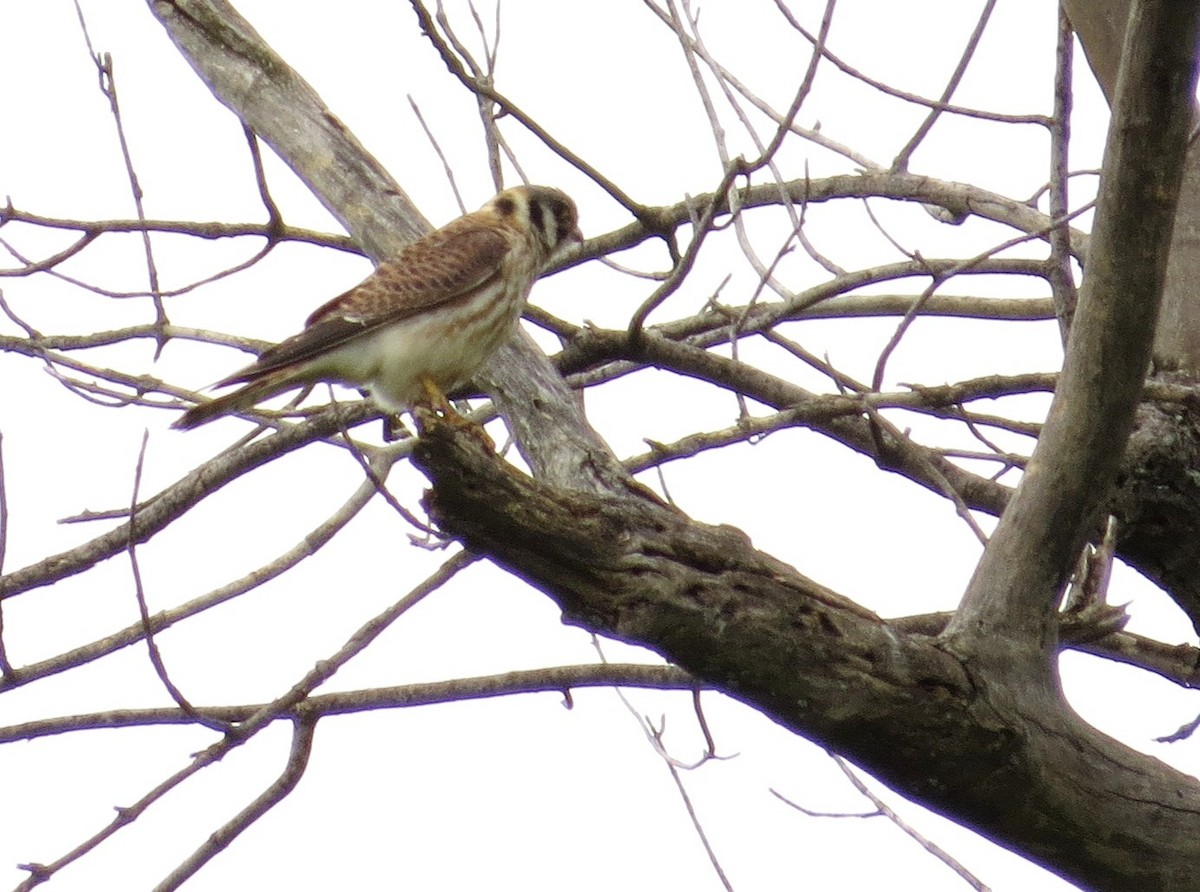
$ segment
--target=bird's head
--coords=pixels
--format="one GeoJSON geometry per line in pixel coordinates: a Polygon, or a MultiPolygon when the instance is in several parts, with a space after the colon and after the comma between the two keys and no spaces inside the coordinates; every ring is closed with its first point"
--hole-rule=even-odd
{"type": "Polygon", "coordinates": [[[491,199],[484,207],[533,235],[548,259],[566,247],[583,241],[578,225],[578,213],[573,200],[558,188],[533,185],[523,185],[504,190],[491,199]]]}

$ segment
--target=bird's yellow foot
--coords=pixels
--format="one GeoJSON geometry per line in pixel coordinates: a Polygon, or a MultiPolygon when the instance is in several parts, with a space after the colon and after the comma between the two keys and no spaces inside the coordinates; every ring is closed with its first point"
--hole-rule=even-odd
{"type": "Polygon", "coordinates": [[[451,405],[444,393],[430,378],[423,376],[420,381],[428,408],[440,416],[453,427],[466,431],[476,438],[489,452],[494,452],[496,447],[494,441],[482,426],[464,417],[451,405]]]}

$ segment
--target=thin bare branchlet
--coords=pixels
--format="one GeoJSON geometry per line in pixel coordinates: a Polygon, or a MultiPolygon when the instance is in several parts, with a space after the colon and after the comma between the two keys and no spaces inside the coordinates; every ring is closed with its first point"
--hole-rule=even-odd
{"type": "MultiPolygon", "coordinates": [[[[312,720],[384,710],[401,709],[535,693],[569,694],[576,689],[605,688],[639,688],[658,691],[677,691],[695,694],[698,689],[696,679],[677,667],[666,665],[604,663],[544,667],[532,670],[517,670],[488,676],[462,677],[440,681],[376,687],[312,695],[297,705],[279,707],[272,716],[276,720],[312,720]]],[[[112,710],[47,718],[0,727],[0,743],[34,740],[76,731],[100,731],[124,728],[193,724],[193,720],[177,706],[112,710]]],[[[269,704],[255,703],[208,707],[205,712],[228,723],[240,723],[269,704]]]]}
{"type": "Polygon", "coordinates": [[[448,161],[440,145],[421,112],[418,104],[412,95],[408,94],[407,99],[414,114],[435,153],[441,162],[447,181],[461,214],[467,213],[467,208],[459,191],[453,170],[448,161]]]}
{"type": "MultiPolygon", "coordinates": [[[[764,144],[720,74],[715,75],[728,105],[734,110],[759,154],[753,161],[738,161],[747,177],[766,166],[779,188],[781,203],[787,210],[793,225],[793,233],[807,245],[801,234],[802,217],[797,214],[784,185],[784,177],[775,161],[775,157],[792,126],[804,100],[810,92],[820,56],[819,47],[814,52],[790,107],[778,123],[768,145],[764,144]]],[[[673,0],[668,0],[668,21],[677,36],[711,129],[722,167],[728,171],[734,167],[721,120],[697,61],[702,55],[713,73],[719,71],[708,55],[700,35],[698,14],[693,14],[689,0],[683,0],[683,16],[673,0]]],[[[727,189],[717,191],[727,203],[733,227],[741,250],[760,279],[759,291],[764,284],[783,297],[783,287],[773,278],[772,269],[787,250],[793,236],[789,235],[783,246],[778,249],[775,262],[768,268],[759,258],[746,231],[744,218],[740,211],[740,193],[730,180],[727,189]]],[[[830,27],[835,3],[829,0],[821,24],[819,39],[823,41],[830,27]]],[[[631,337],[637,330],[631,324],[631,337]]],[[[740,413],[747,414],[743,403],[740,413]]]]}
{"type": "Polygon", "coordinates": [[[268,213],[268,220],[266,225],[267,243],[263,255],[277,244],[277,237],[284,227],[283,216],[278,206],[271,195],[264,168],[258,139],[250,127],[243,123],[243,133],[250,155],[259,197],[268,213]]]}
{"type": "MultiPolygon", "coordinates": [[[[153,297],[155,293],[143,291],[117,291],[61,272],[57,267],[89,246],[97,243],[100,235],[106,233],[163,231],[205,238],[220,238],[236,236],[262,236],[267,243],[245,260],[172,289],[160,289],[157,293],[159,298],[171,298],[186,294],[249,269],[259,263],[285,238],[325,247],[340,247],[344,250],[351,251],[342,238],[311,233],[304,234],[285,226],[282,235],[273,231],[271,224],[219,226],[220,232],[205,235],[206,223],[185,224],[162,221],[147,221],[134,227],[127,221],[113,221],[94,223],[62,221],[61,228],[85,228],[85,235],[66,249],[37,261],[31,260],[9,243],[0,238],[0,245],[23,265],[17,270],[0,271],[0,276],[22,277],[42,273],[70,285],[99,296],[122,300],[153,297]]],[[[160,326],[154,322],[154,330],[162,332],[165,338],[176,328],[167,321],[160,326]]]]}
{"type": "MultiPolygon", "coordinates": [[[[962,107],[931,99],[894,88],[886,83],[870,77],[861,71],[851,66],[833,53],[827,47],[822,49],[822,55],[845,74],[868,85],[884,94],[904,101],[936,110],[981,120],[1012,124],[1035,124],[1048,127],[1050,123],[1044,115],[1010,115],[962,107]]],[[[775,0],[775,5],[789,25],[814,46],[820,45],[820,41],[800,24],[783,0],[775,0]]]]}
{"type": "MultiPolygon", "coordinates": [[[[149,616],[146,622],[139,621],[105,637],[49,658],[22,666],[0,684],[0,691],[78,668],[143,640],[147,624],[153,632],[158,632],[219,605],[257,590],[266,583],[290,570],[317,553],[365,507],[377,492],[373,482],[365,481],[346,502],[300,539],[296,545],[243,576],[184,603],[149,616]]],[[[120,516],[127,516],[127,512],[123,510],[120,516]]]]}
{"type": "Polygon", "coordinates": [[[713,231],[713,222],[721,210],[722,198],[737,176],[745,172],[742,159],[734,159],[726,169],[721,182],[702,212],[693,224],[693,236],[686,251],[678,258],[670,273],[663,281],[642,303],[631,317],[627,330],[627,337],[635,344],[641,337],[644,324],[649,314],[664,303],[683,283],[691,269],[707,236],[713,231]]]}
{"type": "MultiPolygon", "coordinates": [[[[367,479],[374,487],[377,492],[396,513],[427,539],[436,535],[436,531],[403,506],[386,485],[386,477],[401,455],[397,450],[377,449],[371,448],[369,456],[364,450],[364,446],[352,438],[348,429],[343,426],[339,432],[342,444],[360,467],[367,479]]],[[[329,392],[330,402],[336,405],[336,398],[331,386],[329,392]]],[[[402,453],[407,453],[410,449],[404,449],[402,453]]]]}
{"type": "Polygon", "coordinates": [[[149,441],[149,432],[147,428],[143,433],[136,464],[129,509],[131,537],[126,545],[142,627],[142,637],[146,644],[149,658],[156,674],[170,696],[184,714],[197,724],[222,733],[227,733],[231,730],[228,724],[205,715],[194,707],[170,678],[152,629],[139,562],[137,556],[137,543],[132,537],[137,508],[147,446],[149,441]]]}
{"type": "Polygon", "coordinates": [[[999,463],[1001,467],[989,478],[994,481],[1000,479],[1011,470],[1023,470],[1028,462],[1028,456],[1007,452],[998,453],[977,451],[961,449],[937,449],[938,453],[945,458],[952,459],[961,459],[967,462],[999,463]]]}
{"type": "MultiPolygon", "coordinates": [[[[688,42],[691,49],[710,69],[723,89],[731,88],[761,113],[776,124],[784,125],[787,117],[773,108],[731,72],[711,56],[704,47],[697,32],[696,37],[681,32],[676,22],[668,11],[664,10],[651,0],[643,0],[644,5],[653,12],[660,22],[673,31],[680,40],[688,42]]],[[[872,170],[883,169],[881,165],[851,148],[829,138],[816,129],[803,128],[793,121],[787,126],[790,132],[851,161],[863,169],[872,170]]],[[[741,105],[733,99],[731,94],[727,94],[729,103],[742,120],[748,131],[752,129],[748,119],[744,117],[741,105]]]]}
{"type": "MultiPolygon", "coordinates": [[[[722,887],[729,892],[733,892],[733,887],[720,861],[716,851],[706,831],[681,775],[681,770],[672,760],[666,757],[664,749],[664,764],[669,772],[695,832],[722,887]]],[[[662,735],[665,731],[665,718],[662,724],[657,730],[651,726],[655,743],[659,748],[663,746],[662,735]]]]}
{"type": "MultiPolygon", "coordinates": [[[[3,433],[0,431],[0,574],[2,576],[7,547],[9,524],[7,489],[3,453],[3,433]]],[[[14,677],[13,668],[8,658],[4,635],[5,631],[4,626],[3,605],[0,601],[0,684],[6,683],[14,677]]]]}
{"type": "Polygon", "coordinates": [[[960,272],[968,270],[976,263],[1008,249],[1041,237],[1054,231],[1057,226],[1064,225],[1071,219],[1091,209],[1091,203],[1069,214],[1062,221],[1052,222],[1046,229],[1035,233],[1015,237],[940,272],[931,271],[933,280],[898,325],[896,331],[880,353],[872,380],[872,388],[878,390],[882,385],[888,360],[917,316],[921,304],[939,288],[943,282],[960,272]]]}
{"type": "MultiPolygon", "coordinates": [[[[202,240],[214,240],[243,237],[272,238],[272,223],[239,223],[212,221],[178,221],[148,218],[143,220],[126,219],[88,220],[56,217],[34,213],[14,207],[11,203],[0,209],[0,226],[15,223],[52,231],[82,233],[69,249],[38,261],[22,261],[28,265],[20,269],[0,269],[0,277],[18,277],[48,270],[106,234],[120,234],[145,232],[189,236],[202,240]]],[[[326,233],[295,226],[280,221],[279,230],[273,234],[277,242],[292,242],[361,255],[361,250],[344,234],[326,233]]],[[[110,292],[106,296],[150,296],[145,292],[110,292]]],[[[163,291],[164,296],[174,296],[181,291],[163,291]]]]}
{"type": "MultiPolygon", "coordinates": [[[[797,426],[807,426],[828,418],[858,416],[870,410],[900,409],[936,415],[946,412],[975,424],[988,424],[1023,434],[1035,434],[1036,430],[1002,418],[969,413],[961,408],[965,400],[992,399],[1012,395],[1052,391],[1057,376],[1050,374],[1037,374],[1007,378],[997,376],[933,388],[916,387],[910,392],[872,392],[852,380],[839,377],[854,393],[834,395],[816,395],[790,408],[765,416],[743,419],[733,426],[722,430],[691,434],[667,445],[647,439],[652,451],[625,459],[625,463],[631,472],[638,472],[663,463],[696,455],[704,451],[758,438],[797,426]]],[[[1009,463],[1015,459],[1011,454],[997,451],[998,459],[1009,463]]],[[[970,458],[991,457],[986,453],[971,453],[970,458]]],[[[944,454],[957,454],[957,450],[938,450],[944,454]]]]}
{"type": "MultiPolygon", "coordinates": [[[[498,52],[500,35],[499,30],[500,12],[498,3],[494,42],[489,44],[484,27],[473,3],[468,5],[484,48],[484,66],[479,64],[452,28],[442,2],[438,0],[435,18],[450,45],[469,71],[476,82],[490,87],[494,85],[495,63],[498,52]]],[[[500,191],[505,186],[500,157],[502,138],[496,120],[496,103],[482,92],[476,92],[475,96],[480,119],[483,129],[486,156],[495,191],[500,191]]]]}
{"type": "Polygon", "coordinates": [[[866,412],[872,434],[881,456],[893,449],[901,450],[909,458],[924,466],[929,478],[942,494],[950,500],[959,516],[982,545],[986,546],[988,537],[972,513],[971,509],[962,493],[936,463],[930,460],[929,450],[917,448],[906,431],[902,431],[889,421],[885,420],[876,408],[869,407],[866,412]]]}
{"type": "Polygon", "coordinates": [[[863,209],[874,227],[896,251],[910,260],[918,260],[915,252],[903,246],[897,238],[892,235],[888,228],[884,226],[875,213],[870,199],[865,198],[861,201],[863,209]]]}
{"type": "MultiPolygon", "coordinates": [[[[893,160],[891,169],[899,171],[907,170],[909,160],[945,109],[961,81],[982,37],[995,6],[995,0],[986,0],[975,27],[969,37],[965,48],[938,101],[910,139],[893,160]]],[[[817,45],[819,49],[824,47],[824,37],[822,34],[817,45]]]]}
{"type": "Polygon", "coordinates": [[[292,743],[285,766],[279,777],[239,813],[210,835],[198,849],[185,859],[161,882],[155,886],[155,892],[168,892],[179,888],[213,858],[225,849],[239,836],[294,790],[306,770],[311,753],[316,724],[316,719],[299,718],[292,721],[292,743]]]}
{"type": "Polygon", "coordinates": [[[185,781],[205,768],[219,761],[275,721],[279,713],[295,709],[317,687],[329,679],[347,662],[363,650],[403,614],[447,582],[458,572],[475,561],[475,557],[466,552],[459,552],[405,596],[359,628],[339,651],[320,662],[285,693],[240,722],[219,740],[194,756],[189,764],[167,778],[130,806],[121,808],[110,823],[50,864],[23,864],[19,866],[31,875],[17,888],[24,892],[46,881],[139,818],[147,809],[185,781]]]}
{"type": "Polygon", "coordinates": [[[829,752],[830,756],[857,791],[872,803],[878,815],[884,817],[920,845],[928,852],[952,870],[972,888],[978,892],[990,892],[990,888],[981,881],[970,871],[938,845],[919,832],[904,820],[862,781],[846,761],[835,753],[829,752]]]}
{"type": "Polygon", "coordinates": [[[872,810],[863,812],[829,811],[812,809],[798,803],[774,788],[768,790],[775,798],[808,817],[830,819],[867,819],[881,817],[886,818],[921,845],[934,856],[956,872],[979,892],[988,892],[989,887],[985,886],[942,849],[918,832],[902,819],[861,781],[844,761],[830,751],[830,756],[861,795],[873,804],[872,810]]]}
{"type": "MultiPolygon", "coordinates": [[[[1045,240],[1056,221],[1034,208],[1028,201],[1015,200],[977,187],[908,174],[880,171],[869,171],[851,175],[840,175],[815,179],[807,176],[790,180],[780,183],[751,184],[742,188],[737,199],[741,208],[770,207],[788,203],[809,205],[851,198],[876,197],[945,208],[947,218],[959,224],[969,217],[993,221],[1045,240]]],[[[673,205],[642,209],[651,222],[640,219],[616,231],[591,238],[580,250],[550,272],[636,246],[651,238],[664,238],[680,226],[697,224],[698,210],[716,200],[722,211],[726,210],[727,198],[703,193],[689,196],[673,205]]],[[[1071,256],[1080,260],[1086,252],[1088,241],[1086,232],[1070,229],[1071,256]]],[[[1072,219],[1089,208],[1085,207],[1071,215],[1072,219]]]]}
{"type": "Polygon", "coordinates": [[[423,30],[443,59],[449,71],[468,89],[482,99],[486,99],[500,107],[505,114],[518,121],[557,155],[582,172],[640,220],[645,220],[645,209],[591,165],[556,139],[529,115],[503,95],[477,77],[472,76],[465,68],[446,41],[441,38],[428,11],[420,0],[411,0],[423,30]]]}
{"type": "MultiPolygon", "coordinates": [[[[364,402],[319,413],[298,424],[281,426],[269,436],[226,451],[210,460],[205,466],[202,474],[189,473],[164,489],[139,509],[134,534],[138,541],[147,540],[186,513],[194,504],[250,470],[314,441],[330,438],[343,426],[359,424],[378,415],[378,410],[364,402]]],[[[0,577],[0,598],[8,598],[86,571],[98,563],[123,551],[130,536],[129,524],[124,524],[76,547],[0,577]]]]}
{"type": "MultiPolygon", "coordinates": [[[[681,776],[681,770],[693,770],[714,759],[729,758],[718,756],[715,751],[715,744],[700,704],[700,691],[693,688],[693,709],[706,744],[706,749],[697,762],[689,764],[681,762],[671,755],[664,740],[666,729],[666,716],[661,717],[657,724],[649,717],[639,712],[620,688],[613,689],[623,706],[637,724],[653,750],[667,768],[693,828],[719,880],[727,891],[733,889],[698,814],[681,776]]],[[[592,643],[603,665],[609,665],[601,640],[593,634],[592,643]]]]}
{"type": "MultiPolygon", "coordinates": [[[[140,179],[136,172],[126,133],[118,98],[113,57],[108,53],[99,53],[94,49],[82,10],[77,0],[75,7],[81,31],[90,57],[97,69],[99,87],[108,102],[138,219],[145,221],[144,194],[140,179]]],[[[166,343],[164,328],[169,323],[159,283],[159,276],[149,231],[143,228],[141,235],[151,296],[155,313],[155,325],[159,333],[156,339],[155,359],[159,357],[166,343]]]]}

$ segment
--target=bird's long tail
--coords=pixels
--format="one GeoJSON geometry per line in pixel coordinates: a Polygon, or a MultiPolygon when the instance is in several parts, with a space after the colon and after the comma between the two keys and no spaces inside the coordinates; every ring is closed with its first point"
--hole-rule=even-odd
{"type": "Polygon", "coordinates": [[[247,410],[259,402],[298,385],[284,376],[272,376],[255,381],[229,393],[198,404],[190,408],[171,425],[175,429],[186,430],[194,428],[221,416],[247,410]]]}

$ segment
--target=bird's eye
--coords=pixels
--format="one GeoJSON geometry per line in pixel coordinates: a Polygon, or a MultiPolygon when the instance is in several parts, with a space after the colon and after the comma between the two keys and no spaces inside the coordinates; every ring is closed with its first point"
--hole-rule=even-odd
{"type": "Polygon", "coordinates": [[[496,211],[502,216],[511,216],[515,213],[516,207],[515,203],[511,197],[507,196],[501,196],[496,199],[494,205],[496,211]]]}

